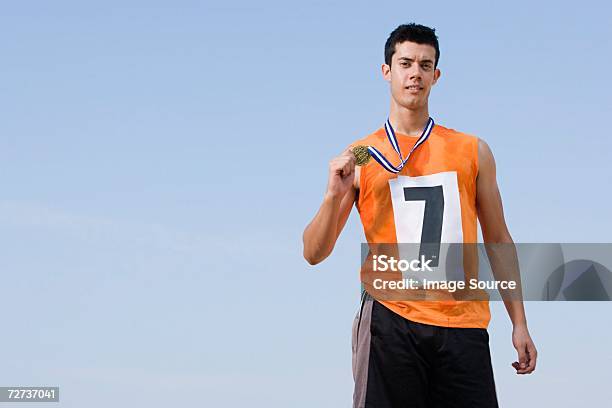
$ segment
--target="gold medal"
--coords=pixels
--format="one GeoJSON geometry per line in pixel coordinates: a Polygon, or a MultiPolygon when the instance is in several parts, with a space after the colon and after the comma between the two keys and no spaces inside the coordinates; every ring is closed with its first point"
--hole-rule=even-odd
{"type": "Polygon", "coordinates": [[[354,147],[353,146],[352,152],[354,155],[356,159],[356,165],[359,166],[363,166],[367,164],[370,160],[371,159],[371,155],[369,151],[367,146],[362,145],[358,145],[354,147]]]}

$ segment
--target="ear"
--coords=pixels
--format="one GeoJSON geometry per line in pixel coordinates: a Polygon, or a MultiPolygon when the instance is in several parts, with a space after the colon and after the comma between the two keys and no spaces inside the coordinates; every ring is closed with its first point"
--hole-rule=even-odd
{"type": "Polygon", "coordinates": [[[382,64],[381,69],[383,77],[387,82],[390,82],[391,80],[391,68],[390,66],[386,64],[382,64]]]}
{"type": "Polygon", "coordinates": [[[436,68],[434,72],[434,75],[433,84],[436,84],[441,75],[441,73],[440,69],[436,68]]]}

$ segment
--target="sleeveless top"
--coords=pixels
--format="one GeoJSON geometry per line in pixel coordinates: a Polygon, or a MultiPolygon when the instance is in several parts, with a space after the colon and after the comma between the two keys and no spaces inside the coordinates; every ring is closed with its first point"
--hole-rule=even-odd
{"type": "MultiPolygon", "coordinates": [[[[477,239],[476,178],[478,174],[478,138],[436,124],[427,141],[416,149],[400,173],[394,174],[387,171],[373,159],[361,169],[359,194],[356,206],[359,212],[366,239],[370,246],[385,243],[413,243],[430,242],[433,236],[440,243],[476,244],[477,239]],[[425,211],[426,199],[438,211],[425,211]]],[[[459,300],[445,298],[441,300],[378,300],[386,307],[409,320],[427,324],[446,327],[487,328],[490,318],[488,300],[459,300]]],[[[385,128],[381,127],[371,134],[351,144],[375,146],[392,164],[397,165],[399,160],[386,135],[385,128]]],[[[463,245],[463,263],[468,265],[466,275],[477,275],[478,262],[476,245],[463,245]]],[[[419,137],[405,135],[396,131],[397,139],[404,158],[419,137]]]]}

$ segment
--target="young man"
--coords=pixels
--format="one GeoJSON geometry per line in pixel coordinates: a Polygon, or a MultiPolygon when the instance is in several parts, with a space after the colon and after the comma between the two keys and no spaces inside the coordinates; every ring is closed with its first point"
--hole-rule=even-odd
{"type": "MultiPolygon", "coordinates": [[[[417,24],[400,25],[390,34],[385,46],[385,62],[382,66],[383,78],[390,83],[391,96],[389,120],[383,127],[352,145],[373,146],[382,156],[362,167],[355,167],[355,156],[349,148],[330,161],[327,190],[321,207],[304,232],[304,257],[312,266],[322,261],[330,254],[354,204],[358,209],[368,243],[427,242],[423,207],[410,205],[409,194],[415,193],[414,198],[435,186],[438,193],[427,197],[442,208],[437,233],[438,242],[477,243],[477,218],[480,222],[485,243],[513,243],[506,225],[496,179],[494,158],[488,146],[483,140],[434,124],[429,115],[428,98],[432,87],[440,78],[438,40],[433,29],[417,24]]],[[[487,329],[490,317],[488,301],[403,301],[377,300],[364,290],[360,312],[355,318],[353,334],[354,407],[454,407],[498,407],[490,356],[487,329]]],[[[513,325],[512,342],[518,353],[518,361],[512,364],[518,374],[529,374],[535,370],[537,353],[528,331],[522,300],[503,300],[513,325]]]]}

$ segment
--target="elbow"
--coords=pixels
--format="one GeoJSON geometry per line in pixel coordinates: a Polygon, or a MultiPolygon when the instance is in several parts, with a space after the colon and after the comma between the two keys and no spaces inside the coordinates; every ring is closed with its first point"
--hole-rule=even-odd
{"type": "Polygon", "coordinates": [[[313,266],[319,264],[324,258],[316,256],[305,249],[304,250],[303,255],[305,260],[311,265],[313,266]]]}
{"type": "Polygon", "coordinates": [[[306,261],[312,266],[316,265],[324,260],[326,256],[321,256],[321,248],[307,235],[307,231],[305,231],[303,237],[303,256],[306,261]]]}
{"type": "Polygon", "coordinates": [[[320,261],[320,260],[310,256],[306,256],[306,254],[304,257],[306,261],[307,261],[309,265],[314,266],[321,262],[320,261]]]}
{"type": "Polygon", "coordinates": [[[333,244],[330,245],[329,243],[321,242],[309,236],[305,230],[303,237],[303,257],[309,264],[313,266],[319,264],[329,256],[333,250],[333,244]]]}
{"type": "Polygon", "coordinates": [[[308,245],[304,245],[303,256],[306,261],[312,266],[316,265],[320,263],[328,257],[332,250],[323,248],[310,246],[308,245]]]}

